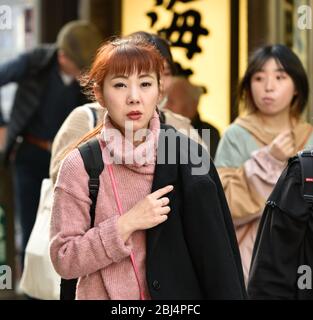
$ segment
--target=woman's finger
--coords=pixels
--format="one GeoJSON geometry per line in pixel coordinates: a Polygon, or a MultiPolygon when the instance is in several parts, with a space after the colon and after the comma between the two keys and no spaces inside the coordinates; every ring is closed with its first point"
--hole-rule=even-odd
{"type": "Polygon", "coordinates": [[[161,207],[168,205],[170,201],[169,198],[165,197],[162,198],[159,198],[161,199],[157,200],[158,205],[161,207]]]}
{"type": "Polygon", "coordinates": [[[168,186],[162,188],[155,191],[156,192],[151,193],[151,195],[154,199],[158,199],[162,197],[166,194],[172,191],[174,187],[172,185],[168,185],[168,186]]]}

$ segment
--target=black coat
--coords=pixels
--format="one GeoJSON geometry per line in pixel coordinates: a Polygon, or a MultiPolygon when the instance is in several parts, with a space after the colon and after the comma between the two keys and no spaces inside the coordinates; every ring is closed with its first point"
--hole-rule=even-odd
{"type": "MultiPolygon", "coordinates": [[[[0,65],[0,87],[8,83],[13,82],[18,83],[18,88],[15,95],[11,116],[8,125],[7,144],[6,142],[5,158],[7,159],[15,143],[17,137],[22,134],[25,129],[29,124],[33,116],[40,107],[41,99],[48,81],[49,71],[57,63],[57,48],[53,45],[44,45],[29,52],[23,54],[16,59],[0,65]]],[[[81,94],[78,105],[82,105],[88,101],[82,93],[81,94]]]]}
{"type": "Polygon", "coordinates": [[[273,191],[266,205],[260,224],[253,254],[248,287],[248,294],[250,299],[313,299],[313,290],[303,290],[298,288],[298,280],[302,273],[298,273],[298,268],[302,265],[306,265],[313,269],[313,222],[312,209],[303,197],[301,171],[298,157],[290,160],[288,166],[282,174],[273,191]]]}
{"type": "Polygon", "coordinates": [[[15,96],[10,121],[8,125],[8,131],[5,155],[6,159],[8,157],[17,137],[22,133],[31,118],[39,107],[39,103],[46,80],[46,71],[56,60],[56,48],[53,46],[44,46],[36,49],[28,53],[22,55],[16,59],[0,66],[0,75],[1,77],[0,86],[13,82],[19,83],[15,96]]]}
{"type": "MultiPolygon", "coordinates": [[[[146,260],[147,280],[151,297],[155,299],[244,299],[246,295],[245,290],[239,251],[231,218],[222,187],[216,170],[211,160],[209,173],[202,175],[192,175],[190,160],[190,155],[182,148],[177,148],[177,155],[183,155],[189,164],[157,164],[153,184],[152,192],[171,183],[175,188],[169,195],[171,211],[168,220],[154,228],[147,230],[147,256],[146,260]]],[[[205,160],[210,162],[208,154],[202,150],[205,160]]],[[[193,150],[199,146],[189,140],[193,150]]],[[[182,140],[187,139],[184,135],[180,135],[182,140]]],[[[161,128],[167,128],[163,124],[161,128]]]]}

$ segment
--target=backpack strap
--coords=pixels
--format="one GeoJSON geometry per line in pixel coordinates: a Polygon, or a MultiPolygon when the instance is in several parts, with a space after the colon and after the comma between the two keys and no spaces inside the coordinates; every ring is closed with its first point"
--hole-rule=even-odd
{"type": "Polygon", "coordinates": [[[160,110],[159,112],[159,116],[160,122],[161,124],[165,124],[166,120],[166,118],[164,112],[160,110]]]}
{"type": "Polygon", "coordinates": [[[91,111],[93,119],[93,127],[95,128],[97,124],[97,113],[95,109],[96,108],[90,107],[89,108],[91,111]]]}
{"type": "MultiPolygon", "coordinates": [[[[95,211],[97,200],[98,193],[100,185],[100,181],[99,177],[104,168],[104,164],[101,150],[99,142],[97,138],[88,141],[82,145],[78,147],[78,149],[82,157],[84,163],[85,169],[89,176],[89,180],[88,184],[89,190],[89,197],[92,202],[90,209],[90,228],[94,227],[95,215],[95,211]]],[[[60,291],[60,300],[75,300],[75,295],[77,283],[77,279],[65,279],[61,278],[60,291]]]]}
{"type": "Polygon", "coordinates": [[[89,190],[89,197],[92,202],[90,209],[91,224],[90,227],[92,228],[94,225],[95,215],[95,211],[97,199],[100,183],[99,177],[101,173],[104,169],[104,164],[102,156],[102,153],[98,139],[95,138],[78,147],[84,163],[85,169],[89,176],[89,180],[88,184],[89,190]]]}
{"type": "Polygon", "coordinates": [[[302,179],[302,184],[303,196],[307,203],[308,202],[312,207],[313,205],[313,150],[305,150],[298,153],[298,157],[300,162],[302,179]]]}
{"type": "Polygon", "coordinates": [[[90,121],[90,129],[91,129],[96,127],[98,118],[96,109],[95,108],[90,105],[92,104],[88,104],[83,106],[86,111],[88,114],[90,121]]]}

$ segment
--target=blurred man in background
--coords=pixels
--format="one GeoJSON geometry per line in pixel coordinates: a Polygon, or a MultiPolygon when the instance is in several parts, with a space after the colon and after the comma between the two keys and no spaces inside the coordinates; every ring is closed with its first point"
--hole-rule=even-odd
{"type": "Polygon", "coordinates": [[[7,125],[7,130],[3,128],[4,120],[0,119],[2,127],[0,133],[0,142],[6,137],[4,153],[5,162],[10,161],[13,166],[15,209],[21,230],[21,258],[23,263],[25,248],[35,220],[40,194],[41,183],[43,179],[49,176],[50,152],[52,142],[58,130],[69,113],[76,107],[87,102],[87,100],[81,91],[77,78],[84,69],[88,68],[97,49],[101,42],[101,35],[95,27],[86,21],[72,21],[64,26],[59,32],[56,44],[50,45],[44,45],[21,55],[10,61],[0,65],[0,87],[11,82],[18,82],[18,87],[14,101],[11,117],[7,125]]]}

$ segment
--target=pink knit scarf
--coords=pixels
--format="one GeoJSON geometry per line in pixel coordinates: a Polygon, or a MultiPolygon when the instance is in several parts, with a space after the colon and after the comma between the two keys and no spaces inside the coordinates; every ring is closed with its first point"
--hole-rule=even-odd
{"type": "MultiPolygon", "coordinates": [[[[106,149],[110,157],[109,161],[114,164],[121,164],[126,166],[130,169],[145,174],[153,174],[156,160],[156,153],[160,129],[160,122],[158,113],[155,111],[149,123],[149,127],[147,130],[143,131],[145,139],[142,143],[137,146],[134,146],[131,140],[126,138],[125,137],[112,123],[108,113],[105,114],[104,119],[104,127],[100,134],[100,138],[106,145],[106,149]]],[[[126,137],[131,136],[129,133],[126,133],[126,137]]]]}

